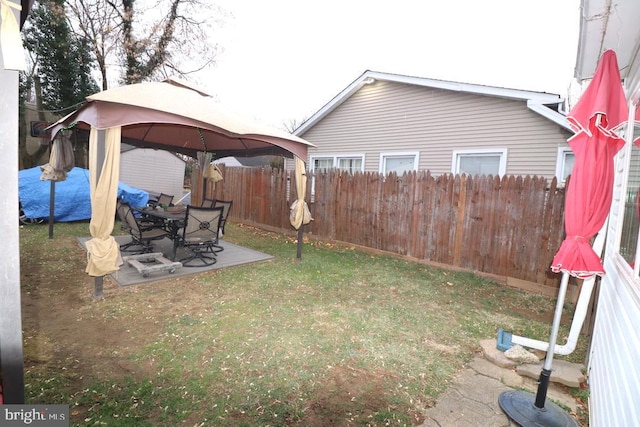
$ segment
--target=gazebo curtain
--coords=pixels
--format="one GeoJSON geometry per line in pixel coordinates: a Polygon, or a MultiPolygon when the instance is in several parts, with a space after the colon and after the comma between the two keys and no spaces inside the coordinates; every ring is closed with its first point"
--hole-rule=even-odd
{"type": "Polygon", "coordinates": [[[290,210],[290,224],[296,229],[300,229],[301,226],[309,223],[312,219],[307,203],[304,199],[305,197],[307,182],[307,178],[305,170],[305,164],[303,160],[296,156],[295,157],[295,168],[296,184],[297,198],[291,206],[290,210]]]}
{"type": "Polygon", "coordinates": [[[89,153],[90,189],[92,213],[90,224],[90,231],[92,238],[86,244],[88,252],[88,261],[86,272],[91,276],[103,276],[118,270],[122,262],[118,245],[111,233],[114,227],[120,164],[121,127],[115,127],[104,130],[98,130],[92,126],[90,133],[89,144],[89,153]],[[104,141],[99,141],[99,134],[104,131],[104,141]],[[103,151],[105,157],[99,156],[103,151]]]}

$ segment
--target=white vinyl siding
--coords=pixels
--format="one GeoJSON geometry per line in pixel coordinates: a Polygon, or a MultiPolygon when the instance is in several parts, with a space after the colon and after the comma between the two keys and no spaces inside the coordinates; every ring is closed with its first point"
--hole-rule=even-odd
{"type": "Polygon", "coordinates": [[[174,154],[167,151],[150,149],[136,148],[121,153],[120,170],[120,181],[132,186],[145,190],[153,194],[158,193],[162,193],[174,195],[174,202],[182,197],[184,184],[185,166],[185,162],[174,154]]]}
{"type": "Polygon", "coordinates": [[[597,313],[590,346],[588,378],[590,392],[589,403],[589,423],[594,426],[623,426],[640,425],[640,413],[637,402],[640,391],[640,371],[637,367],[640,344],[640,281],[638,277],[640,269],[637,242],[637,217],[635,201],[635,194],[638,190],[638,179],[640,168],[640,159],[638,148],[627,139],[626,145],[616,156],[616,173],[614,185],[612,206],[609,215],[604,261],[605,274],[602,278],[597,303],[597,313]]]}
{"type": "Polygon", "coordinates": [[[505,174],[546,176],[550,179],[555,176],[557,151],[559,147],[567,147],[566,141],[571,133],[551,121],[528,109],[525,101],[437,89],[393,82],[377,81],[373,84],[364,86],[300,136],[316,145],[309,149],[309,156],[337,155],[343,152],[362,152],[365,156],[364,171],[376,172],[382,170],[380,153],[394,151],[419,152],[418,170],[430,170],[434,174],[450,173],[453,149],[475,150],[496,147],[506,147],[510,152],[505,174]]]}

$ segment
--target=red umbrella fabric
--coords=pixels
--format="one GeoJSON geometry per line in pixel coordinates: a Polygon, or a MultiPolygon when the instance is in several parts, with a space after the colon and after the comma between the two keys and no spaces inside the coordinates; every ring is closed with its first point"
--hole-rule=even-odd
{"type": "Polygon", "coordinates": [[[614,155],[624,146],[624,140],[615,131],[628,120],[628,109],[622,84],[616,55],[613,50],[608,50],[602,56],[592,81],[576,105],[569,113],[568,119],[578,134],[567,140],[575,155],[575,161],[567,191],[565,203],[565,226],[566,236],[551,265],[551,270],[555,272],[564,272],[579,278],[586,278],[595,275],[603,275],[604,271],[600,258],[592,249],[590,240],[602,228],[611,207],[614,175],[614,155]]]}

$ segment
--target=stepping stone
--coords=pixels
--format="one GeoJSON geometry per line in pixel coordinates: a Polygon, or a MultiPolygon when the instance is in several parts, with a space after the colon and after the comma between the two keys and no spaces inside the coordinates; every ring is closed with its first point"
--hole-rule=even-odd
{"type": "Polygon", "coordinates": [[[481,340],[480,344],[483,350],[484,356],[486,359],[498,366],[505,368],[513,368],[517,366],[516,362],[507,358],[503,351],[497,349],[497,339],[493,338],[494,339],[489,339],[481,340]]]}
{"type": "MultiPolygon", "coordinates": [[[[572,363],[562,360],[554,360],[552,366],[552,371],[550,381],[563,384],[569,387],[579,387],[582,382],[586,379],[583,373],[584,365],[572,363]]],[[[520,375],[535,379],[539,378],[543,366],[543,362],[535,364],[525,364],[517,366],[516,372],[520,375]]]]}

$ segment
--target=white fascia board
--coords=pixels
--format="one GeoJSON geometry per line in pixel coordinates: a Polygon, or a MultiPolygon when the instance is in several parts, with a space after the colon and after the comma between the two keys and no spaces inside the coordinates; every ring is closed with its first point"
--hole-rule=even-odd
{"type": "Polygon", "coordinates": [[[554,122],[566,129],[574,132],[569,123],[566,117],[562,114],[546,106],[547,105],[537,103],[532,101],[528,101],[527,106],[529,109],[554,122]]]}
{"type": "Polygon", "coordinates": [[[466,83],[407,76],[368,71],[365,77],[370,77],[379,80],[383,80],[434,88],[459,92],[464,92],[511,99],[530,100],[544,104],[557,104],[563,101],[559,95],[555,94],[497,87],[466,83]]]}

